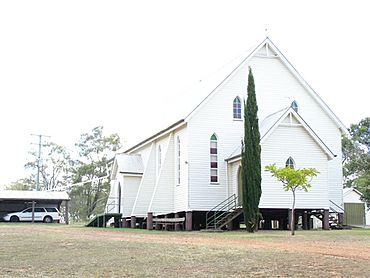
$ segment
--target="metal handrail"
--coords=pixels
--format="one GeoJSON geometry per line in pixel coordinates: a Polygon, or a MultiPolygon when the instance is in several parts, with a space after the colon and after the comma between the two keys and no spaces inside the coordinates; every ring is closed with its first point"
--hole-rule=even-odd
{"type": "Polygon", "coordinates": [[[235,193],[217,205],[209,211],[206,214],[206,228],[213,227],[215,230],[222,219],[223,220],[226,215],[231,211],[229,210],[236,209],[237,207],[237,202],[238,198],[235,193]]]}
{"type": "Polygon", "coordinates": [[[226,199],[211,209],[210,211],[216,210],[218,207],[224,203],[229,201],[229,199],[233,199],[236,198],[236,194],[233,194],[226,199]]]}
{"type": "Polygon", "coordinates": [[[96,205],[94,209],[90,209],[99,202],[105,199],[104,197],[102,198],[100,198],[93,203],[88,210],[89,214],[93,212],[93,210],[97,211],[101,210],[103,207],[103,214],[105,211],[105,208],[108,207],[112,206],[113,207],[105,212],[108,212],[112,211],[117,203],[116,204],[116,199],[119,199],[119,197],[109,197],[105,200],[107,200],[107,203],[103,203],[97,206],[96,205]],[[112,200],[113,198],[113,202],[112,200]]]}
{"type": "MultiPolygon", "coordinates": [[[[328,200],[337,207],[344,212],[344,208],[341,207],[331,200],[328,200]]],[[[337,212],[337,211],[336,210],[336,212],[337,212]]]]}
{"type": "MultiPolygon", "coordinates": [[[[105,214],[110,212],[114,209],[117,204],[117,199],[119,199],[119,197],[108,197],[107,199],[107,203],[103,203],[98,206],[97,205],[94,209],[95,211],[99,211],[103,208],[104,208],[102,213],[104,214],[103,217],[103,223],[107,222],[106,221],[105,214]]],[[[93,215],[93,214],[90,215],[90,219],[92,219],[101,213],[98,212],[93,215]]],[[[100,198],[94,202],[95,205],[100,201],[106,198],[100,198]]],[[[91,208],[89,208],[90,213],[92,212],[91,208]]],[[[98,226],[99,226],[98,222],[97,225],[98,226]]]]}

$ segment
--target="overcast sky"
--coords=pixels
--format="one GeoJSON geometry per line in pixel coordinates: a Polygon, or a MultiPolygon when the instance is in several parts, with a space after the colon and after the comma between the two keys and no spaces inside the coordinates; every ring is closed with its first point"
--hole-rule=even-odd
{"type": "Polygon", "coordinates": [[[370,18],[366,1],[305,1],[252,1],[47,1],[0,1],[0,90],[1,96],[0,185],[9,183],[25,176],[23,169],[28,151],[35,147],[30,143],[38,141],[30,133],[51,135],[50,140],[71,147],[81,134],[101,124],[107,133],[118,133],[127,146],[131,145],[187,115],[202,97],[191,92],[199,80],[204,80],[228,62],[264,39],[266,27],[271,39],[304,78],[347,126],[369,115],[370,43],[369,34],[370,18]]]}

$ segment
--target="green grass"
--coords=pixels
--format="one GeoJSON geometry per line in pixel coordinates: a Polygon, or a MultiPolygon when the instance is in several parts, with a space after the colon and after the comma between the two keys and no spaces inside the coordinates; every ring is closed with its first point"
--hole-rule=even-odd
{"type": "Polygon", "coordinates": [[[111,229],[87,228],[79,226],[47,225],[43,224],[17,224],[1,223],[0,228],[0,277],[154,277],[314,277],[370,277],[370,260],[365,259],[370,250],[370,230],[359,229],[340,231],[298,231],[296,237],[291,237],[288,231],[263,231],[253,234],[242,232],[212,233],[190,232],[169,232],[126,229],[111,229]],[[342,252],[326,254],[336,246],[341,246],[342,252]],[[321,246],[328,246],[327,250],[320,251],[321,246]]]}

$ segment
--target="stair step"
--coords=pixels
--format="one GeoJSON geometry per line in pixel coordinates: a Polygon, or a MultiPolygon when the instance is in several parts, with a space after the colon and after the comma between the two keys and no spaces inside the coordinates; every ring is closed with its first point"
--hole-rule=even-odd
{"type": "Polygon", "coordinates": [[[122,216],[122,214],[120,213],[102,213],[104,214],[99,214],[97,215],[89,221],[86,225],[86,227],[106,227],[106,223],[113,217],[116,219],[120,219],[122,216]]]}
{"type": "Polygon", "coordinates": [[[224,232],[224,230],[220,229],[201,229],[200,232],[214,232],[215,233],[224,232]]]}

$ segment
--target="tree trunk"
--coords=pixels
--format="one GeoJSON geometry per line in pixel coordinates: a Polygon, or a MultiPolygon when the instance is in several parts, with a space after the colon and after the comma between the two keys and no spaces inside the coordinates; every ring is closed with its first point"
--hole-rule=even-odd
{"type": "Polygon", "coordinates": [[[292,190],[293,196],[293,201],[291,215],[291,224],[290,222],[291,235],[294,236],[295,234],[295,190],[292,190]]]}

